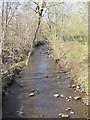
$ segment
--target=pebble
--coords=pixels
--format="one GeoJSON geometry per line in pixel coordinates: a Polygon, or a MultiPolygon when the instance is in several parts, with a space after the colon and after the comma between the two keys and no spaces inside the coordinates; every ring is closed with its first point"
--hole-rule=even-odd
{"type": "Polygon", "coordinates": [[[75,114],[72,110],[70,113],[71,114],[73,114],[71,115],[75,114]]]}
{"type": "Polygon", "coordinates": [[[20,111],[24,108],[22,107],[18,110],[20,111]]]}
{"type": "Polygon", "coordinates": [[[67,99],[67,102],[71,101],[69,100],[71,99],[67,99]]]}
{"type": "Polygon", "coordinates": [[[71,85],[69,85],[69,88],[71,88],[71,85]]]}
{"type": "Polygon", "coordinates": [[[20,116],[24,114],[24,112],[19,110],[20,111],[15,112],[20,116]]]}
{"type": "Polygon", "coordinates": [[[71,97],[73,96],[69,96],[69,99],[73,98],[71,97]]]}
{"type": "Polygon", "coordinates": [[[59,81],[58,84],[61,84],[59,81]]]}
{"type": "Polygon", "coordinates": [[[58,79],[62,78],[60,77],[62,76],[57,76],[58,79]]]}
{"type": "Polygon", "coordinates": [[[60,95],[58,94],[54,94],[54,97],[58,98],[60,95]]]}
{"type": "Polygon", "coordinates": [[[68,118],[69,116],[70,115],[64,114],[62,114],[62,118],[68,118]]]}
{"type": "Polygon", "coordinates": [[[59,117],[63,116],[61,115],[63,114],[58,114],[59,117]]]}
{"type": "Polygon", "coordinates": [[[64,118],[68,118],[70,116],[66,114],[58,114],[58,116],[64,118]]]}
{"type": "Polygon", "coordinates": [[[25,113],[21,111],[18,112],[19,115],[23,115],[25,113]]]}
{"type": "Polygon", "coordinates": [[[21,84],[19,84],[22,89],[23,87],[23,85],[21,84]]]}
{"type": "Polygon", "coordinates": [[[34,93],[30,93],[29,96],[30,97],[34,96],[36,94],[34,93]]]}
{"type": "Polygon", "coordinates": [[[71,109],[72,108],[67,108],[66,111],[70,111],[71,109]]]}
{"type": "Polygon", "coordinates": [[[60,97],[64,98],[65,97],[62,93],[60,96],[60,97]]]}
{"type": "Polygon", "coordinates": [[[66,101],[68,99],[66,96],[66,101]]]}
{"type": "Polygon", "coordinates": [[[78,89],[80,89],[80,86],[78,85],[75,87],[78,89]]]}
{"type": "Polygon", "coordinates": [[[74,88],[77,86],[73,84],[71,87],[74,88]]]}
{"type": "Polygon", "coordinates": [[[89,106],[89,103],[84,104],[87,106],[89,106]]]}
{"type": "Polygon", "coordinates": [[[78,100],[82,98],[79,96],[74,97],[75,100],[78,100]]]}
{"type": "Polygon", "coordinates": [[[76,91],[79,92],[80,90],[80,86],[78,86],[80,85],[76,86],[76,91]]]}

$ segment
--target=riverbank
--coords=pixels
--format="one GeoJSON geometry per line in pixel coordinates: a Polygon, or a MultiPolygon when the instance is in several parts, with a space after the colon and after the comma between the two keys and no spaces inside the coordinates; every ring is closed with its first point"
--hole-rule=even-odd
{"type": "Polygon", "coordinates": [[[88,93],[89,95],[88,89],[89,85],[88,87],[88,47],[87,45],[83,45],[78,42],[73,41],[61,42],[60,40],[60,44],[57,40],[55,43],[51,43],[52,48],[52,52],[50,56],[52,58],[57,62],[60,67],[64,67],[67,72],[68,70],[68,76],[72,81],[74,85],[75,93],[76,91],[79,92],[84,92],[87,96],[87,100],[88,98],[88,93]]]}
{"type": "Polygon", "coordinates": [[[3,118],[54,118],[63,117],[63,114],[70,118],[87,118],[88,114],[88,106],[84,105],[83,102],[83,98],[85,98],[85,94],[79,92],[75,92],[73,88],[70,88],[71,82],[70,78],[68,78],[68,75],[64,68],[61,69],[55,62],[53,59],[49,58],[49,52],[53,52],[52,51],[50,47],[50,44],[45,44],[45,45],[37,47],[35,53],[32,55],[27,67],[20,73],[20,78],[17,78],[16,81],[18,84],[14,83],[9,89],[8,91],[8,95],[5,97],[5,101],[3,105],[3,118]],[[20,87],[19,84],[21,85],[24,87],[20,87]],[[58,94],[58,97],[55,96],[58,94]],[[60,115],[61,113],[61,117],[60,115]]]}
{"type": "Polygon", "coordinates": [[[10,86],[15,82],[16,82],[17,75],[19,78],[20,76],[20,72],[24,70],[25,66],[27,66],[30,58],[33,54],[38,46],[46,44],[45,43],[45,41],[39,41],[35,43],[35,44],[30,51],[31,52],[28,52],[26,57],[24,59],[26,60],[20,61],[19,61],[16,63],[11,64],[13,65],[9,64],[5,67],[5,66],[3,63],[2,69],[1,73],[2,71],[2,91],[3,95],[7,94],[9,92],[7,90],[9,86],[10,86]]]}

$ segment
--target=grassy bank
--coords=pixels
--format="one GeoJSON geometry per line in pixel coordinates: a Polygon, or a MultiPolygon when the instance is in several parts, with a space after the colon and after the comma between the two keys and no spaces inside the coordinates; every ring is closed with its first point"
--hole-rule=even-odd
{"type": "Polygon", "coordinates": [[[60,66],[64,66],[66,68],[64,69],[70,70],[70,76],[72,80],[73,80],[77,87],[77,85],[80,85],[80,90],[84,92],[88,93],[88,45],[84,45],[78,42],[74,41],[69,41],[65,42],[61,41],[63,42],[56,41],[55,43],[52,43],[53,52],[54,56],[54,60],[55,59],[57,60],[58,58],[58,64],[59,62],[60,66]]]}

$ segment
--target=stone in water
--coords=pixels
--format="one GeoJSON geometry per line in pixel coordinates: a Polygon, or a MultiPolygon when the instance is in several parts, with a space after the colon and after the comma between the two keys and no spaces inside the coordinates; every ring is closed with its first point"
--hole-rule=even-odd
{"type": "Polygon", "coordinates": [[[54,97],[58,98],[59,96],[59,94],[54,94],[54,97]]]}
{"type": "Polygon", "coordinates": [[[78,100],[82,98],[79,96],[74,97],[75,100],[78,100]]]}
{"type": "Polygon", "coordinates": [[[35,94],[34,93],[30,93],[29,96],[30,97],[34,96],[35,94]]]}
{"type": "Polygon", "coordinates": [[[67,108],[66,111],[72,110],[71,109],[71,108],[67,108]]]}
{"type": "Polygon", "coordinates": [[[57,83],[60,84],[60,82],[57,83]]]}
{"type": "Polygon", "coordinates": [[[68,118],[69,116],[70,115],[64,114],[62,114],[62,118],[68,118]]]}
{"type": "Polygon", "coordinates": [[[69,100],[70,99],[73,97],[69,96],[69,100]]]}
{"type": "Polygon", "coordinates": [[[73,110],[72,112],[71,110],[70,114],[74,114],[73,110]]]}
{"type": "Polygon", "coordinates": [[[64,98],[65,97],[62,93],[60,96],[60,97],[64,98]]]}
{"type": "Polygon", "coordinates": [[[67,99],[67,102],[71,101],[69,100],[71,99],[67,99]]]}

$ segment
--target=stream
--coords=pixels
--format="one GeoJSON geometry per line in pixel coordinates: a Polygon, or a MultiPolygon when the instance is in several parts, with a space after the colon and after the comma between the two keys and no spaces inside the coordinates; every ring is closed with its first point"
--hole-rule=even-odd
{"type": "Polygon", "coordinates": [[[60,72],[61,70],[60,66],[59,68],[58,66],[53,59],[49,58],[47,54],[46,54],[49,48],[49,44],[45,44],[45,45],[37,47],[36,50],[36,51],[31,57],[28,65],[20,74],[21,77],[17,77],[16,82],[19,84],[14,83],[8,90],[8,95],[6,96],[3,104],[2,113],[3,118],[58,118],[58,114],[65,113],[63,114],[68,114],[70,118],[86,118],[88,113],[88,107],[86,106],[82,103],[82,99],[77,100],[74,99],[75,96],[79,96],[82,98],[85,96],[83,93],[79,92],[75,92],[75,90],[74,89],[69,87],[71,82],[70,78],[68,78],[66,73],[64,72],[60,72]],[[71,115],[70,111],[66,111],[67,108],[71,108],[71,111],[75,112],[72,114],[71,115]],[[56,98],[54,95],[54,94],[58,94],[64,96],[62,97],[60,96],[56,98]],[[18,111],[20,110],[20,107],[22,112],[24,113],[18,114],[17,110],[18,111]],[[30,98],[30,93],[34,93],[34,96],[33,94],[30,98]],[[19,85],[18,84],[24,85],[21,88],[19,85]]]}

